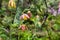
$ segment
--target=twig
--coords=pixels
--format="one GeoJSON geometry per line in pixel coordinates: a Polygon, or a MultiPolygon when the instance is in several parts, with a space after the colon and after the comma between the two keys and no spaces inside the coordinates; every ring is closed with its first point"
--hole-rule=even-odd
{"type": "Polygon", "coordinates": [[[44,0],[44,2],[46,6],[46,12],[45,12],[42,24],[42,27],[44,25],[46,20],[48,16],[47,12],[48,14],[48,8],[47,10],[48,7],[47,2],[48,1],[44,0]]]}
{"type": "Polygon", "coordinates": [[[6,33],[10,33],[9,32],[8,30],[4,28],[0,28],[1,29],[5,31],[6,33]]]}

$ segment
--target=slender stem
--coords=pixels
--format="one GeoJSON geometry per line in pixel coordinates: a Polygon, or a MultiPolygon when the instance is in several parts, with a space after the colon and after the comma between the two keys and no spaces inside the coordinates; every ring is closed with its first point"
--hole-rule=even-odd
{"type": "Polygon", "coordinates": [[[46,8],[48,8],[47,1],[48,0],[43,1],[45,2],[46,8]]]}
{"type": "Polygon", "coordinates": [[[44,2],[46,6],[46,12],[45,12],[42,24],[43,27],[45,23],[48,16],[48,8],[47,10],[48,7],[47,2],[48,1],[44,0],[44,2]]]}
{"type": "Polygon", "coordinates": [[[5,32],[9,34],[9,31],[7,29],[3,28],[0,27],[0,29],[4,30],[5,32]]]}
{"type": "Polygon", "coordinates": [[[2,6],[2,0],[0,0],[0,10],[2,6]]]}
{"type": "MultiPolygon", "coordinates": [[[[47,0],[45,0],[46,8],[46,14],[45,16],[46,16],[45,20],[44,23],[45,23],[46,20],[48,16],[47,16],[46,15],[49,15],[48,14],[48,9],[47,0]]],[[[49,33],[49,30],[47,26],[47,31],[49,36],[49,40],[51,40],[49,33]]]]}

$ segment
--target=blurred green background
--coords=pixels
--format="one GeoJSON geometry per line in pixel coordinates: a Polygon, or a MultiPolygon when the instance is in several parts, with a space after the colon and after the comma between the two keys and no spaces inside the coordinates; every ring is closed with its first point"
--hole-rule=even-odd
{"type": "Polygon", "coordinates": [[[59,4],[60,6],[60,0],[0,0],[0,40],[60,40],[60,13],[59,8],[60,10],[59,4]]]}

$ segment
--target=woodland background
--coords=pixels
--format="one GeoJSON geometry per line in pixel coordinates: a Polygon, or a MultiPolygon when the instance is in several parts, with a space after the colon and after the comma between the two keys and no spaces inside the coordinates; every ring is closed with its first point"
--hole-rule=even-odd
{"type": "Polygon", "coordinates": [[[0,0],[0,40],[60,40],[60,1],[58,0],[0,0]]]}

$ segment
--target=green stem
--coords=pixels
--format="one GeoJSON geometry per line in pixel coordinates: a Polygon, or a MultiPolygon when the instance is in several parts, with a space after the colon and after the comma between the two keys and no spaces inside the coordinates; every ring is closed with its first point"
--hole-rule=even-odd
{"type": "Polygon", "coordinates": [[[22,1],[20,0],[17,1],[16,9],[16,13],[14,21],[14,23],[19,24],[20,23],[19,18],[22,13],[22,1]]]}
{"type": "Polygon", "coordinates": [[[2,6],[2,0],[0,0],[0,10],[2,6]]]}

